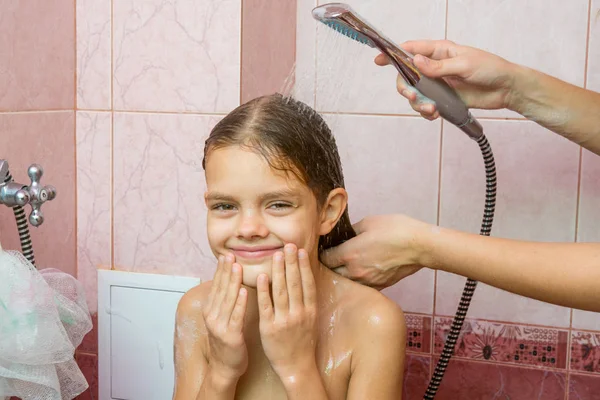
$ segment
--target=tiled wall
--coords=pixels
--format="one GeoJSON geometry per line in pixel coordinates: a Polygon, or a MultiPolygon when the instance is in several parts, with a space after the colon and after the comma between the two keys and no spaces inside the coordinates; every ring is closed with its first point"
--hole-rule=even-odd
{"type": "MultiPolygon", "coordinates": [[[[72,275],[76,275],[75,186],[75,55],[75,12],[73,0],[33,0],[25,2],[0,1],[0,158],[8,161],[11,173],[17,183],[30,184],[27,168],[34,163],[40,164],[45,171],[40,183],[55,186],[57,190],[57,198],[41,207],[46,222],[39,227],[30,226],[35,259],[39,268],[57,268],[72,275]]],[[[0,240],[4,249],[21,250],[15,219],[11,209],[0,204],[0,240]]],[[[32,208],[26,205],[25,210],[28,217],[32,208]]]]}
{"type": "MultiPolygon", "coordinates": [[[[479,232],[485,195],[485,176],[479,147],[455,127],[439,121],[429,122],[417,116],[395,89],[396,70],[392,67],[379,68],[373,62],[376,51],[343,37],[323,25],[314,25],[310,12],[318,0],[299,0],[298,15],[296,94],[326,115],[338,139],[350,198],[350,216],[355,221],[366,215],[401,212],[426,221],[471,232],[479,232]]],[[[547,304],[478,284],[455,354],[436,398],[445,399],[600,399],[600,315],[547,304]]],[[[567,3],[559,0],[498,1],[486,0],[431,0],[419,2],[388,0],[347,0],[350,5],[393,40],[445,38],[493,52],[512,61],[530,66],[582,87],[600,91],[600,0],[574,0],[567,3]]],[[[494,152],[498,174],[498,197],[492,235],[511,238],[546,241],[600,241],[600,158],[510,111],[477,111],[494,152]]],[[[384,291],[406,310],[409,329],[409,360],[404,393],[407,399],[421,399],[441,350],[466,279],[447,273],[424,270],[384,291]]]]}
{"type": "MultiPolygon", "coordinates": [[[[34,0],[26,2],[0,1],[0,31],[11,32],[0,39],[0,99],[0,157],[9,159],[15,180],[26,181],[26,166],[35,161],[45,166],[45,181],[58,187],[59,196],[45,208],[47,223],[32,231],[38,264],[76,273],[86,287],[91,311],[96,312],[96,273],[97,267],[211,278],[215,265],[204,238],[203,174],[200,164],[203,142],[212,124],[242,101],[283,88],[296,58],[295,94],[325,114],[337,136],[351,198],[350,213],[355,222],[367,214],[401,212],[432,223],[478,232],[483,204],[483,172],[478,147],[454,128],[439,121],[429,122],[417,117],[395,90],[395,70],[377,67],[371,62],[376,53],[319,26],[309,15],[317,0],[203,0],[199,1],[123,0],[34,0]]],[[[600,399],[600,317],[596,314],[556,307],[479,285],[454,359],[437,398],[446,399],[509,397],[513,399],[600,399]]],[[[393,39],[447,38],[486,49],[589,89],[600,90],[600,0],[546,1],[436,0],[422,1],[347,1],[393,39]]],[[[478,112],[493,148],[499,175],[498,205],[492,235],[547,241],[600,241],[600,159],[510,112],[478,112]]],[[[405,309],[411,333],[404,398],[421,399],[465,279],[424,270],[385,291],[405,309]]],[[[77,358],[92,388],[81,397],[97,399],[97,339],[93,330],[79,349],[77,358]]],[[[7,248],[18,246],[10,209],[0,210],[0,239],[7,248]]]]}

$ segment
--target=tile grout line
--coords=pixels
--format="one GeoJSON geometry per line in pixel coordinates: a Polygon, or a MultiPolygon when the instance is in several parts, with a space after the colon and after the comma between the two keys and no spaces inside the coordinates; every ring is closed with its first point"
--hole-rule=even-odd
{"type": "MultiPolygon", "coordinates": [[[[570,396],[570,386],[571,364],[573,340],[573,321],[574,311],[571,307],[570,314],[570,322],[567,346],[567,373],[565,387],[565,400],[568,400],[570,396]]],[[[574,242],[578,242],[579,216],[581,197],[582,163],[583,157],[583,147],[579,145],[578,176],[576,198],[575,221],[575,227],[574,242]]],[[[591,27],[591,20],[592,0],[588,0],[588,16],[586,34],[585,59],[584,63],[583,88],[587,88],[587,82],[589,59],[589,47],[591,27]]]]}
{"type": "Polygon", "coordinates": [[[74,96],[73,101],[73,129],[74,151],[74,196],[75,200],[74,209],[74,232],[75,250],[74,254],[75,278],[79,280],[79,252],[78,248],[79,243],[78,228],[79,219],[78,210],[78,204],[79,200],[78,195],[78,166],[77,131],[77,107],[78,103],[77,94],[77,68],[78,64],[77,41],[77,1],[73,1],[74,21],[73,31],[74,29],[73,46],[74,59],[73,62],[73,75],[74,79],[73,84],[73,92],[74,96]]]}
{"type": "Polygon", "coordinates": [[[244,20],[244,0],[240,0],[240,21],[239,19],[240,26],[240,34],[239,41],[240,45],[239,52],[240,59],[239,84],[240,82],[239,91],[239,99],[238,104],[242,105],[242,101],[243,95],[242,97],[243,87],[243,50],[244,38],[243,34],[244,20]]]}
{"type": "Polygon", "coordinates": [[[115,123],[114,100],[114,0],[110,0],[110,5],[110,135],[109,139],[110,143],[110,150],[109,159],[110,169],[110,180],[109,187],[110,197],[109,201],[110,213],[109,211],[110,219],[110,269],[115,270],[115,253],[114,249],[115,245],[114,203],[114,127],[115,123]]]}
{"type": "MultiPolygon", "coordinates": [[[[436,315],[437,289],[438,271],[434,269],[434,284],[433,303],[431,320],[430,347],[430,351],[432,356],[430,366],[429,380],[432,377],[435,369],[435,363],[433,357],[435,349],[435,340],[436,322],[435,324],[436,315]]],[[[443,144],[444,122],[442,119],[440,126],[440,130],[438,166],[438,198],[437,207],[436,224],[438,227],[440,223],[441,203],[442,172],[443,144]]],[[[448,25],[448,20],[449,0],[445,0],[445,16],[444,37],[447,41],[448,25]]]]}

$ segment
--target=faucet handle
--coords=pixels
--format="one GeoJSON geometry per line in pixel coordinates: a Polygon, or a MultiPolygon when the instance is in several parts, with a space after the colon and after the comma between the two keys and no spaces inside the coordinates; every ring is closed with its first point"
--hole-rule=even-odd
{"type": "Polygon", "coordinates": [[[29,222],[34,226],[38,226],[43,223],[44,219],[41,209],[43,203],[53,200],[56,196],[56,188],[50,185],[42,186],[40,182],[41,178],[43,175],[43,168],[37,164],[32,164],[28,169],[28,175],[31,180],[31,184],[29,187],[29,192],[30,198],[29,202],[32,208],[29,218],[29,222]]]}

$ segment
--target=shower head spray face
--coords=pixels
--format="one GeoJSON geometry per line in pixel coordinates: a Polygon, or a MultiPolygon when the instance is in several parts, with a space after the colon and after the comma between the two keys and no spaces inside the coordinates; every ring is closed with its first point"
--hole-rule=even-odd
{"type": "Polygon", "coordinates": [[[414,86],[421,78],[421,74],[414,66],[412,62],[412,55],[400,49],[390,40],[379,32],[362,17],[357,14],[349,5],[342,3],[329,3],[317,7],[313,9],[312,14],[314,18],[340,33],[358,42],[379,50],[387,56],[398,71],[409,85],[414,86]]]}
{"type": "Polygon", "coordinates": [[[358,42],[377,49],[387,56],[391,63],[395,67],[406,83],[435,104],[440,116],[455,125],[473,139],[477,140],[483,136],[483,129],[477,120],[473,117],[464,103],[453,89],[443,79],[433,79],[425,76],[413,65],[413,56],[399,47],[378,31],[348,5],[343,3],[329,3],[314,8],[312,14],[314,18],[340,33],[358,42]]]}

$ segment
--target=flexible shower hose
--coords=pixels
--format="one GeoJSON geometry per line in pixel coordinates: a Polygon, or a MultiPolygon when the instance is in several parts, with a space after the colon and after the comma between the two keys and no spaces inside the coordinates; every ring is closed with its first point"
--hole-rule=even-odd
{"type": "MultiPolygon", "coordinates": [[[[29,228],[25,212],[22,206],[16,206],[12,207],[15,217],[17,225],[21,247],[23,255],[34,267],[35,265],[35,260],[33,251],[32,242],[30,237],[29,228]]],[[[7,175],[5,179],[4,183],[7,183],[13,181],[11,173],[7,171],[7,175]]]]}
{"type": "MultiPolygon", "coordinates": [[[[424,400],[433,400],[441,382],[453,352],[477,284],[477,280],[467,279],[459,305],[441,355],[432,376],[426,392],[424,396],[424,400]]],[[[484,160],[486,176],[486,195],[483,219],[480,232],[480,235],[489,236],[490,234],[494,216],[496,196],[496,172],[494,159],[491,147],[483,134],[477,141],[481,150],[484,160]]]]}

